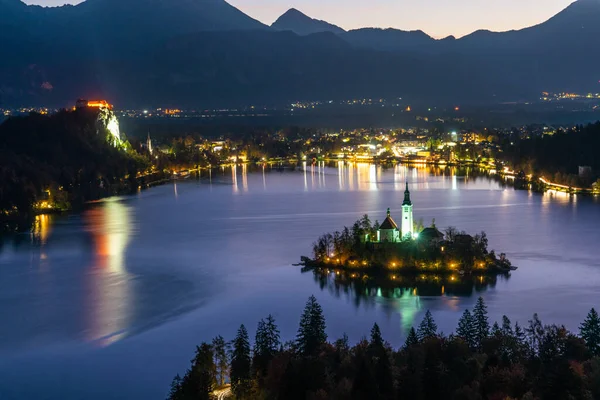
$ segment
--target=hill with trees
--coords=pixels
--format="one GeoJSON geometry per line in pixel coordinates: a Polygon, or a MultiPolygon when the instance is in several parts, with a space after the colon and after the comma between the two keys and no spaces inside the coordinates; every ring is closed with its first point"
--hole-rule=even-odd
{"type": "Polygon", "coordinates": [[[121,140],[117,141],[99,116],[99,111],[91,109],[80,109],[73,111],[62,111],[52,115],[44,115],[33,113],[28,116],[8,118],[0,126],[0,220],[30,217],[35,208],[44,208],[67,209],[76,205],[127,189],[137,188],[136,179],[138,172],[144,171],[148,165],[147,159],[132,151],[128,142],[121,140]]]}

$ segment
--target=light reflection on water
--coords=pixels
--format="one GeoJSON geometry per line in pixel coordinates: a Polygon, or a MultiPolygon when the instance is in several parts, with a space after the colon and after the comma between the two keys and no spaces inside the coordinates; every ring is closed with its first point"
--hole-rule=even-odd
{"type": "Polygon", "coordinates": [[[105,201],[101,207],[93,208],[84,212],[85,230],[91,234],[93,241],[93,256],[86,284],[88,289],[86,300],[89,305],[87,309],[88,317],[87,339],[95,342],[101,346],[106,346],[126,337],[132,311],[130,305],[134,302],[133,293],[130,287],[130,278],[125,265],[125,254],[130,238],[132,223],[129,209],[119,201],[105,201]]]}

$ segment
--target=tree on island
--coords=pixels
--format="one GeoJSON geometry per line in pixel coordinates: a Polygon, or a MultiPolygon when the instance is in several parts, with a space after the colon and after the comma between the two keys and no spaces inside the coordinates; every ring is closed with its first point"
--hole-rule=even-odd
{"type": "Polygon", "coordinates": [[[587,346],[589,351],[595,356],[600,356],[600,319],[596,310],[592,308],[584,321],[580,326],[580,335],[585,342],[587,346]]]}
{"type": "Polygon", "coordinates": [[[306,304],[303,314],[302,314],[299,328],[296,340],[297,349],[300,354],[307,355],[315,354],[327,340],[327,335],[325,332],[325,320],[322,309],[314,295],[312,295],[306,304]]]}
{"type": "Polygon", "coordinates": [[[247,330],[242,323],[233,342],[233,349],[231,363],[231,371],[230,375],[232,391],[238,399],[243,399],[250,398],[252,385],[251,376],[251,349],[247,330]]]}

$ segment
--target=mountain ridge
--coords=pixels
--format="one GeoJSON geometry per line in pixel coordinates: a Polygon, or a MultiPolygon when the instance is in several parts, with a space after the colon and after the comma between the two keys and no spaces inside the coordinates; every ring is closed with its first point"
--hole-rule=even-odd
{"type": "Polygon", "coordinates": [[[325,21],[312,18],[295,8],[290,8],[275,21],[270,27],[277,30],[288,30],[300,35],[305,35],[322,32],[331,32],[337,34],[345,32],[345,30],[335,25],[325,21]]]}
{"type": "Polygon", "coordinates": [[[79,97],[106,97],[115,103],[128,106],[175,104],[199,106],[248,104],[256,100],[284,102],[300,99],[327,99],[392,96],[431,102],[451,99],[455,103],[477,99],[504,101],[535,96],[542,91],[597,91],[600,36],[600,0],[579,0],[543,23],[524,29],[500,33],[479,31],[462,38],[434,39],[422,31],[404,31],[396,29],[365,28],[339,32],[323,31],[326,22],[313,19],[295,10],[290,15],[310,25],[317,20],[319,31],[304,35],[268,27],[246,15],[222,0],[139,0],[125,3],[115,0],[88,0],[80,5],[54,8],[33,7],[14,0],[0,0],[0,38],[7,56],[0,65],[0,105],[64,105],[79,97]]]}

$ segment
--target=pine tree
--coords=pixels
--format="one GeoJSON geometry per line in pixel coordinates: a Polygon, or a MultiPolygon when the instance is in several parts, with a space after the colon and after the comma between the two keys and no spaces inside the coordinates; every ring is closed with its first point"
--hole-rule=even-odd
{"type": "Polygon", "coordinates": [[[428,309],[425,315],[417,330],[417,336],[420,342],[428,338],[437,336],[437,326],[429,310],[428,309]]]}
{"type": "Polygon", "coordinates": [[[280,337],[280,333],[273,316],[269,315],[266,320],[261,319],[258,324],[255,338],[255,342],[253,364],[254,373],[262,376],[266,375],[269,363],[281,347],[280,337]]]}
{"type": "Polygon", "coordinates": [[[377,386],[377,391],[379,399],[385,399],[392,398],[394,389],[393,384],[394,379],[393,378],[391,362],[383,340],[379,326],[375,323],[371,331],[371,339],[369,343],[369,348],[370,360],[374,374],[375,381],[377,386]]]}
{"type": "Polygon", "coordinates": [[[458,326],[456,332],[459,337],[461,337],[470,348],[475,348],[477,345],[477,333],[474,320],[469,310],[465,310],[463,314],[459,320],[458,326]]]}
{"type": "Polygon", "coordinates": [[[476,331],[477,345],[480,346],[484,339],[488,337],[490,328],[487,313],[487,307],[482,297],[479,297],[473,310],[473,315],[476,331]]]}
{"type": "Polygon", "coordinates": [[[229,366],[227,351],[227,345],[223,337],[219,335],[213,339],[212,343],[214,354],[217,373],[217,384],[222,387],[225,383],[226,378],[228,374],[229,366]]]}
{"type": "Polygon", "coordinates": [[[510,320],[509,319],[506,315],[502,315],[502,328],[501,328],[503,336],[511,337],[514,335],[510,320]]]}
{"type": "Polygon", "coordinates": [[[526,335],[522,328],[521,327],[518,322],[515,323],[514,332],[514,336],[518,343],[523,347],[526,343],[526,335]]]}
{"type": "Polygon", "coordinates": [[[241,399],[249,398],[252,384],[251,379],[251,369],[250,346],[248,333],[244,325],[241,325],[233,342],[233,349],[231,363],[231,371],[230,376],[231,380],[232,390],[236,397],[236,398],[241,399]]]}
{"type": "Polygon", "coordinates": [[[412,326],[411,328],[405,342],[404,347],[406,349],[410,348],[412,346],[416,345],[420,342],[419,341],[416,330],[412,326]]]}
{"type": "Polygon", "coordinates": [[[317,352],[326,341],[327,340],[327,336],[325,332],[325,319],[323,315],[322,309],[313,294],[308,300],[301,318],[300,324],[296,340],[298,351],[304,355],[311,355],[317,352]]]}
{"type": "Polygon", "coordinates": [[[280,332],[273,316],[270,313],[267,318],[265,324],[266,350],[267,348],[271,357],[275,355],[279,349],[281,345],[280,336],[280,332]]]}
{"type": "Polygon", "coordinates": [[[529,347],[531,352],[535,354],[539,351],[539,344],[540,344],[544,334],[544,328],[540,319],[539,318],[537,313],[534,312],[533,319],[528,321],[529,325],[525,330],[526,335],[529,342],[529,347]]]}
{"type": "Polygon", "coordinates": [[[169,395],[168,394],[167,400],[182,400],[182,392],[181,394],[182,386],[182,380],[179,374],[177,374],[174,378],[171,384],[169,395]]]}
{"type": "Polygon", "coordinates": [[[269,360],[275,355],[281,346],[280,337],[280,332],[276,324],[273,316],[269,315],[266,320],[267,321],[261,319],[258,324],[255,339],[255,343],[254,354],[269,360]]]}
{"type": "Polygon", "coordinates": [[[214,389],[216,370],[214,362],[214,357],[212,347],[207,343],[203,343],[197,347],[195,356],[192,362],[192,367],[186,373],[181,383],[181,399],[188,399],[209,400],[214,389]]]}
{"type": "Polygon", "coordinates": [[[600,319],[596,310],[592,308],[584,321],[580,326],[580,335],[584,340],[591,354],[595,356],[600,356],[600,319]]]}
{"type": "Polygon", "coordinates": [[[496,322],[495,321],[491,329],[491,336],[495,337],[496,338],[502,337],[502,331],[498,323],[496,322]]]}
{"type": "Polygon", "coordinates": [[[375,323],[371,331],[371,337],[370,346],[373,347],[383,347],[383,340],[380,329],[377,323],[375,323]]]}

